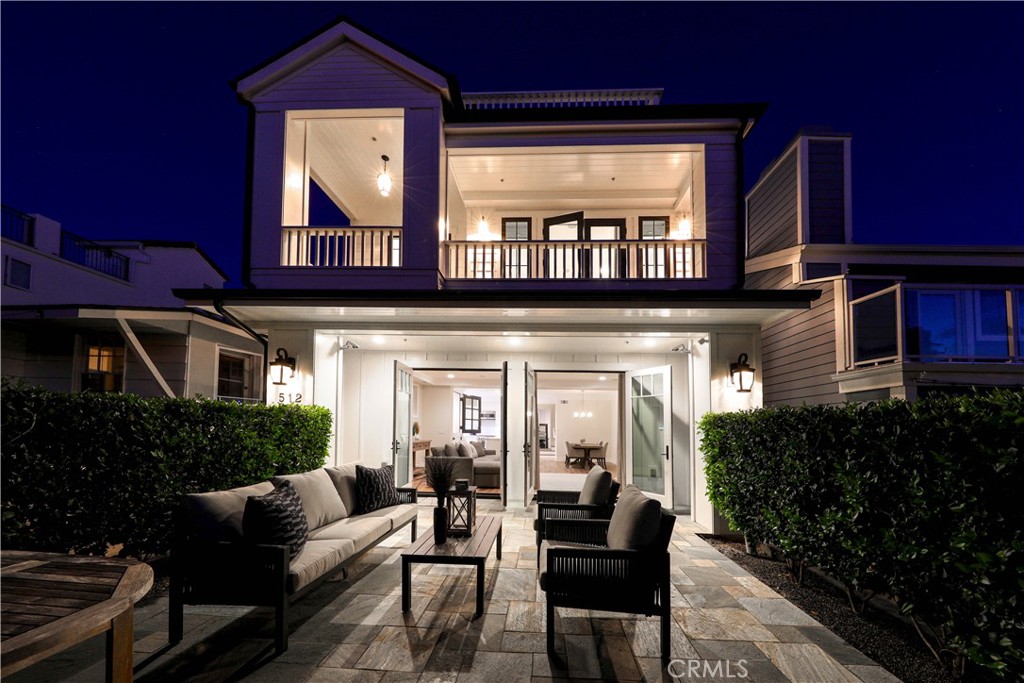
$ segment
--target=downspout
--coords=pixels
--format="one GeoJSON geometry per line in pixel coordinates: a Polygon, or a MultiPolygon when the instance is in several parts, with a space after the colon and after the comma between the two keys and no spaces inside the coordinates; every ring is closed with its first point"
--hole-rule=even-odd
{"type": "Polygon", "coordinates": [[[222,300],[214,300],[214,307],[217,312],[232,323],[241,328],[255,340],[259,342],[263,348],[263,371],[260,384],[260,400],[266,402],[266,397],[264,396],[268,374],[269,342],[266,337],[258,333],[244,322],[226,310],[222,300]]]}

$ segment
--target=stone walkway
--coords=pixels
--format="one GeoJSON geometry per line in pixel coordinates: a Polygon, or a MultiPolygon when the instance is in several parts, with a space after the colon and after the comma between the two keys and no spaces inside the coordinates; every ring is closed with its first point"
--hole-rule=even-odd
{"type": "MultiPolygon", "coordinates": [[[[274,683],[443,681],[500,683],[581,680],[664,681],[731,680],[815,683],[893,682],[898,680],[697,537],[694,524],[677,523],[671,549],[673,594],[672,656],[675,660],[666,671],[659,659],[658,618],[559,608],[556,620],[556,648],[567,656],[555,663],[545,655],[544,595],[536,581],[536,551],[531,512],[504,512],[502,561],[498,562],[492,552],[487,563],[485,615],[474,621],[475,579],[471,567],[414,564],[412,611],[401,613],[400,549],[410,542],[408,530],[395,535],[351,567],[348,578],[329,580],[291,607],[289,651],[277,658],[272,657],[272,612],[262,608],[186,607],[185,639],[173,648],[167,648],[167,597],[151,600],[136,608],[136,682],[270,681],[274,683]]],[[[103,638],[96,638],[6,679],[9,683],[59,681],[103,681],[103,638]]],[[[430,504],[421,506],[418,527],[430,533],[430,504]]],[[[499,513],[496,501],[480,501],[480,512],[499,513]]]]}

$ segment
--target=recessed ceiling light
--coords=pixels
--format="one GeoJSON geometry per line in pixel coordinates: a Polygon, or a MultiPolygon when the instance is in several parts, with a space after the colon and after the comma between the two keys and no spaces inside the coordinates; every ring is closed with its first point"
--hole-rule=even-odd
{"type": "Polygon", "coordinates": [[[384,336],[376,335],[372,337],[372,342],[375,344],[379,345],[384,344],[385,340],[384,336]]]}
{"type": "Polygon", "coordinates": [[[453,379],[455,378],[455,374],[451,373],[448,373],[446,378],[453,379]]]}
{"type": "Polygon", "coordinates": [[[599,376],[599,381],[606,381],[607,379],[607,377],[602,375],[603,376],[599,376]]]}

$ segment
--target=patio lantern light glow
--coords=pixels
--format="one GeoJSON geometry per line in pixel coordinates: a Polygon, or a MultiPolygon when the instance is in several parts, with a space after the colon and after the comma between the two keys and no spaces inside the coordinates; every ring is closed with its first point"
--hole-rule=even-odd
{"type": "Polygon", "coordinates": [[[751,367],[747,362],[748,358],[747,354],[743,353],[738,358],[736,362],[730,364],[730,381],[736,388],[737,392],[751,392],[754,380],[755,368],[751,367]]]}
{"type": "Polygon", "coordinates": [[[273,385],[286,385],[285,374],[287,368],[291,373],[290,377],[294,377],[296,365],[296,361],[294,357],[290,357],[286,349],[282,347],[276,350],[276,358],[269,363],[271,376],[274,378],[273,385]]]}
{"type": "Polygon", "coordinates": [[[390,175],[387,170],[387,164],[390,158],[386,155],[382,155],[382,159],[384,163],[383,170],[377,177],[377,187],[382,197],[388,197],[392,187],[392,180],[390,175]]]}

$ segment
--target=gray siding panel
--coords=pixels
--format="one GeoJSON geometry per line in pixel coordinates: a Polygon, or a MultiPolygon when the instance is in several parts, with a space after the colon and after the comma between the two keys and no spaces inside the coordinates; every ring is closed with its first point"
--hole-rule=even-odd
{"type": "Polygon", "coordinates": [[[707,241],[707,281],[701,284],[701,288],[716,289],[732,288],[741,277],[737,270],[737,256],[739,248],[740,222],[736,198],[736,184],[738,171],[735,144],[730,142],[726,144],[708,144],[705,148],[706,196],[707,215],[706,219],[707,241]]]}
{"type": "Polygon", "coordinates": [[[252,99],[258,104],[279,103],[285,104],[301,102],[305,105],[320,103],[325,105],[353,107],[366,106],[407,106],[437,104],[440,96],[412,78],[351,43],[344,43],[306,67],[286,77],[252,99]]]}
{"type": "Polygon", "coordinates": [[[747,197],[748,248],[747,255],[751,257],[766,254],[797,245],[797,160],[798,148],[794,147],[756,190],[747,197]]]}
{"type": "Polygon", "coordinates": [[[762,329],[762,372],[765,405],[788,404],[793,405],[843,402],[843,398],[830,376],[835,373],[836,341],[833,285],[830,281],[821,285],[789,286],[784,288],[820,289],[822,294],[809,310],[800,311],[762,329]]]}
{"type": "Polygon", "coordinates": [[[808,140],[808,177],[809,229],[808,242],[815,243],[841,244],[845,242],[845,165],[844,144],[843,140],[808,140]]]}
{"type": "Polygon", "coordinates": [[[770,269],[749,274],[746,276],[745,285],[745,289],[783,289],[792,284],[792,269],[790,265],[770,269]]]}

